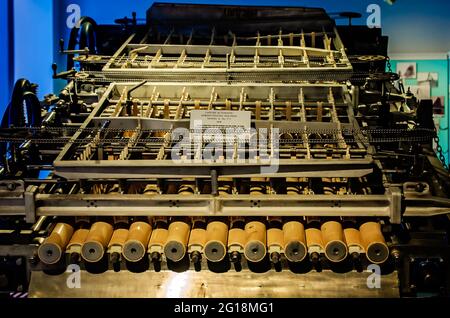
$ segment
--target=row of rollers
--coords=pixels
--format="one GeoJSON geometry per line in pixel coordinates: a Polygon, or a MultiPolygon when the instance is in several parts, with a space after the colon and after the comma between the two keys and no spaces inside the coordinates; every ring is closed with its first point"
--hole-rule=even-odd
{"type": "Polygon", "coordinates": [[[185,218],[172,218],[171,222],[166,218],[156,218],[146,221],[135,221],[129,226],[114,226],[107,222],[100,221],[93,223],[90,229],[84,228],[75,229],[69,223],[58,223],[50,234],[39,247],[38,256],[44,264],[51,265],[59,262],[65,252],[71,255],[71,260],[76,262],[82,259],[89,263],[96,263],[103,259],[106,252],[110,255],[112,261],[120,261],[122,256],[127,262],[139,262],[148,254],[152,262],[161,261],[163,257],[173,262],[179,262],[188,254],[193,262],[199,262],[203,254],[209,262],[220,262],[229,254],[231,262],[240,262],[242,253],[249,262],[256,263],[262,261],[268,253],[273,263],[279,262],[281,255],[284,254],[287,260],[295,263],[303,261],[308,254],[311,261],[316,261],[322,254],[333,263],[343,262],[349,255],[357,259],[364,253],[371,263],[382,264],[389,258],[389,249],[381,230],[381,225],[377,222],[365,222],[358,228],[343,228],[340,222],[332,221],[325,222],[318,228],[305,228],[302,222],[294,220],[285,222],[280,218],[274,218],[267,220],[258,219],[249,221],[244,218],[234,217],[231,221],[216,219],[207,222],[203,217],[189,219],[185,218]]]}

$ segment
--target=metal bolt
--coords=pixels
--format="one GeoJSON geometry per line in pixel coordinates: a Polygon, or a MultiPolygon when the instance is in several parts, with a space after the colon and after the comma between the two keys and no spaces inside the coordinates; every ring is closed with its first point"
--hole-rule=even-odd
{"type": "Polygon", "coordinates": [[[280,254],[276,252],[275,252],[271,254],[271,260],[273,264],[278,264],[280,261],[280,254]]]}
{"type": "Polygon", "coordinates": [[[236,252],[233,252],[230,256],[231,261],[234,263],[239,263],[241,258],[241,256],[239,252],[235,251],[236,252]]]}
{"type": "Polygon", "coordinates": [[[192,252],[191,257],[191,261],[195,264],[200,262],[202,256],[200,255],[202,254],[197,251],[193,251],[195,252],[192,252]]]}
{"type": "Polygon", "coordinates": [[[157,252],[153,252],[150,257],[152,262],[155,263],[160,262],[161,258],[161,254],[157,252]]]}

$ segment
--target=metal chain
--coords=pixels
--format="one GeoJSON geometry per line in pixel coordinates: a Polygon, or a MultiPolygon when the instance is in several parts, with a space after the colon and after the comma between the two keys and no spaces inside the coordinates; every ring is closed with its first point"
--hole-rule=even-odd
{"type": "Polygon", "coordinates": [[[390,59],[389,57],[386,57],[387,66],[389,74],[390,73],[392,73],[392,68],[391,64],[390,59]]]}
{"type": "Polygon", "coordinates": [[[436,127],[434,127],[434,138],[433,138],[436,145],[436,151],[439,158],[443,165],[446,170],[449,170],[448,166],[446,163],[446,159],[443,153],[443,149],[441,145],[440,144],[440,140],[436,127]]]}

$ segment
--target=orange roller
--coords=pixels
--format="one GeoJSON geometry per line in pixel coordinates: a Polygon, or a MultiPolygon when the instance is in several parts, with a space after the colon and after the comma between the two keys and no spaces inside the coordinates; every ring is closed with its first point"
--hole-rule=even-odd
{"type": "Polygon", "coordinates": [[[283,232],[281,229],[277,228],[273,227],[275,228],[269,228],[267,231],[267,244],[268,252],[271,258],[272,262],[277,263],[279,262],[280,256],[280,255],[283,251],[284,241],[283,232]]]}
{"type": "Polygon", "coordinates": [[[108,248],[110,248],[114,246],[118,246],[122,248],[125,243],[128,236],[128,230],[126,229],[116,229],[114,231],[110,241],[108,245],[108,248]]]}
{"type": "Polygon", "coordinates": [[[342,226],[340,223],[333,221],[324,223],[321,227],[322,237],[325,248],[325,257],[332,262],[340,262],[344,260],[348,255],[348,251],[343,232],[342,226]]]}
{"type": "Polygon", "coordinates": [[[89,230],[87,229],[80,229],[76,230],[71,238],[67,247],[67,249],[69,249],[75,246],[77,246],[81,247],[82,245],[85,241],[89,233],[89,230]]]}
{"type": "Polygon", "coordinates": [[[186,248],[188,243],[190,232],[190,225],[186,222],[179,221],[175,221],[170,224],[168,229],[169,233],[164,248],[164,253],[167,259],[172,261],[177,262],[183,259],[186,253],[186,248]]]}
{"type": "Polygon", "coordinates": [[[158,194],[158,186],[155,184],[149,184],[144,188],[143,193],[143,194],[148,195],[154,195],[158,194]]]}
{"type": "Polygon", "coordinates": [[[381,225],[376,222],[367,222],[360,226],[360,230],[361,240],[363,246],[366,252],[367,259],[371,262],[377,264],[383,263],[388,259],[389,255],[389,249],[387,245],[381,230],[381,225]]]}
{"type": "Polygon", "coordinates": [[[217,262],[221,261],[225,258],[227,251],[228,230],[228,226],[225,222],[217,221],[212,222],[208,223],[206,231],[206,243],[204,251],[207,259],[212,262],[217,262]]]}
{"type": "Polygon", "coordinates": [[[263,260],[267,252],[266,248],[267,238],[266,225],[262,222],[257,221],[253,221],[246,224],[245,229],[247,240],[244,250],[244,254],[247,259],[252,262],[258,262],[263,260]]]}
{"type": "Polygon", "coordinates": [[[85,261],[90,262],[97,262],[101,260],[105,252],[105,249],[108,245],[113,233],[113,227],[111,224],[104,222],[95,222],[92,226],[86,239],[82,246],[81,255],[85,261]]]}
{"type": "Polygon", "coordinates": [[[349,249],[349,254],[357,253],[361,253],[365,250],[361,242],[361,238],[360,233],[359,231],[353,228],[348,228],[344,230],[344,237],[346,242],[349,249]]]}
{"type": "Polygon", "coordinates": [[[323,251],[324,247],[321,230],[313,228],[308,228],[310,229],[306,229],[305,233],[306,237],[306,242],[308,249],[314,248],[318,248],[318,249],[323,251]]]}
{"type": "Polygon", "coordinates": [[[148,247],[148,253],[151,254],[156,252],[157,253],[161,254],[163,253],[163,249],[166,243],[168,236],[168,230],[164,228],[157,228],[152,231],[152,235],[151,235],[148,247]]]}
{"type": "Polygon", "coordinates": [[[152,232],[152,228],[150,224],[146,222],[134,222],[130,227],[126,243],[124,244],[123,251],[123,255],[126,260],[130,262],[137,262],[144,258],[146,253],[149,240],[152,232]]]}
{"type": "Polygon", "coordinates": [[[284,247],[285,255],[288,260],[292,262],[300,262],[307,256],[306,236],[303,224],[297,221],[286,222],[283,226],[284,242],[284,247]]]}
{"type": "Polygon", "coordinates": [[[192,248],[199,250],[197,251],[202,252],[206,243],[206,230],[202,228],[194,228],[196,229],[192,229],[189,238],[188,246],[190,250],[192,248]]]}
{"type": "Polygon", "coordinates": [[[39,258],[43,263],[48,264],[54,264],[58,262],[61,258],[65,249],[69,242],[73,234],[74,230],[72,226],[68,224],[64,223],[58,223],[55,227],[50,235],[41,245],[38,250],[38,254],[39,258]]]}

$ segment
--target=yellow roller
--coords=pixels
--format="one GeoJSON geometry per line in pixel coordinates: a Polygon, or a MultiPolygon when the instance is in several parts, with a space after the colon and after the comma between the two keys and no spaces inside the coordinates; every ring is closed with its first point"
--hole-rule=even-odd
{"type": "Polygon", "coordinates": [[[160,222],[155,222],[156,225],[154,230],[153,230],[149,241],[148,248],[148,253],[150,256],[152,261],[160,261],[161,259],[161,254],[163,253],[164,247],[167,241],[168,235],[169,234],[168,229],[162,226],[162,224],[166,225],[164,221],[160,222]]]}
{"type": "Polygon", "coordinates": [[[66,223],[58,223],[55,227],[50,235],[41,245],[38,250],[38,255],[40,260],[44,263],[49,265],[57,263],[61,258],[65,249],[70,241],[73,234],[74,230],[72,226],[66,223]]]}
{"type": "Polygon", "coordinates": [[[111,224],[104,222],[95,222],[92,226],[85,241],[82,246],[81,255],[85,261],[94,263],[99,261],[104,257],[105,249],[108,245],[113,233],[113,227],[111,224]]]}
{"type": "Polygon", "coordinates": [[[286,222],[283,226],[284,242],[284,247],[285,255],[288,260],[292,262],[299,262],[303,261],[307,254],[306,237],[304,227],[302,223],[297,221],[286,222]]]}
{"type": "Polygon", "coordinates": [[[332,262],[340,262],[344,260],[348,255],[348,251],[343,232],[342,226],[339,222],[331,221],[324,223],[321,227],[322,237],[325,248],[325,257],[332,262]]]}
{"type": "Polygon", "coordinates": [[[126,260],[130,262],[137,262],[144,258],[146,253],[149,240],[152,232],[152,228],[150,224],[146,222],[134,222],[130,227],[126,243],[124,244],[123,251],[123,255],[126,260]]]}
{"type": "Polygon", "coordinates": [[[172,261],[177,262],[183,259],[186,253],[186,248],[188,243],[190,232],[190,226],[187,222],[179,221],[175,221],[170,224],[168,231],[169,231],[167,240],[164,247],[164,253],[167,259],[172,261]]]}
{"type": "Polygon", "coordinates": [[[222,261],[225,257],[227,253],[228,227],[227,223],[220,221],[214,221],[208,223],[206,231],[206,243],[204,251],[206,257],[209,261],[213,262],[217,262],[222,261]]]}
{"type": "Polygon", "coordinates": [[[366,252],[367,259],[371,262],[377,264],[384,263],[388,259],[389,255],[389,249],[387,245],[381,230],[381,224],[374,222],[368,222],[360,225],[360,232],[362,244],[366,252]]]}
{"type": "Polygon", "coordinates": [[[263,260],[266,254],[267,250],[266,251],[267,236],[266,227],[264,223],[259,221],[253,221],[247,223],[245,227],[246,237],[247,238],[246,243],[244,250],[244,254],[247,259],[251,262],[258,262],[263,260]]]}

